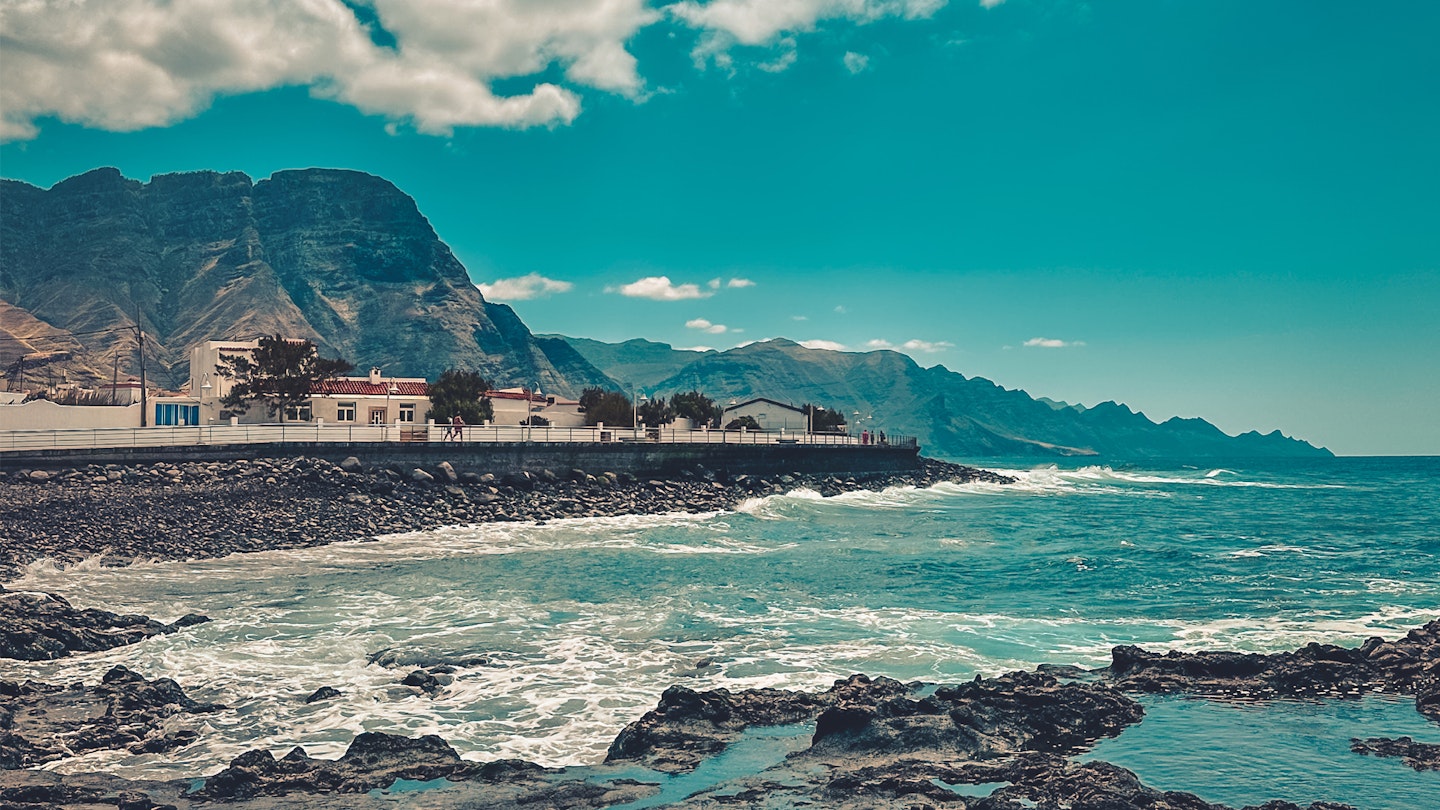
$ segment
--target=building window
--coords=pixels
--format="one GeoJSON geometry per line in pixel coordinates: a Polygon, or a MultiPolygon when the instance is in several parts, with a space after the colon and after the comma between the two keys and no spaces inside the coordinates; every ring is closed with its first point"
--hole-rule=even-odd
{"type": "Polygon", "coordinates": [[[354,422],[356,418],[357,406],[356,402],[339,402],[337,405],[337,415],[336,420],[339,422],[354,422]]]}
{"type": "Polygon", "coordinates": [[[285,409],[285,419],[288,421],[311,421],[312,417],[312,412],[311,405],[307,403],[299,406],[287,406],[285,409]]]}
{"type": "Polygon", "coordinates": [[[156,403],[155,408],[155,417],[154,424],[158,426],[193,426],[199,424],[199,406],[167,403],[156,403]]]}
{"type": "Polygon", "coordinates": [[[404,423],[415,423],[416,407],[415,403],[400,403],[399,410],[398,421],[404,423]]]}

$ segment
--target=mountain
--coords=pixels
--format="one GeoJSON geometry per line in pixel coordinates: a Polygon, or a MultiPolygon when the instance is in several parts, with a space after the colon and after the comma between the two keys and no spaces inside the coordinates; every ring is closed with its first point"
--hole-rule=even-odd
{"type": "Polygon", "coordinates": [[[633,340],[617,345],[583,339],[567,339],[572,347],[613,378],[625,379],[628,374],[658,395],[698,389],[721,402],[762,395],[799,404],[809,402],[841,410],[856,428],[916,436],[929,453],[952,456],[1078,456],[1187,458],[1201,456],[1331,456],[1329,451],[1273,432],[1263,436],[1255,432],[1230,437],[1205,420],[1173,418],[1159,424],[1119,403],[1107,402],[1088,408],[1029,396],[1025,391],[1005,389],[982,377],[969,378],[940,366],[924,369],[906,355],[886,350],[857,353],[805,348],[789,340],[775,339],[721,352],[696,353],[673,350],[667,345],[633,340]],[[633,372],[623,365],[628,357],[637,360],[633,372]]]}
{"type": "Polygon", "coordinates": [[[449,366],[478,370],[502,385],[541,384],[547,391],[574,395],[583,387],[610,381],[567,346],[541,345],[508,306],[486,302],[411,198],[384,179],[359,172],[327,169],[284,170],[256,183],[242,173],[201,172],[155,176],[147,184],[125,178],[115,168],[101,168],[64,181],[47,190],[13,180],[0,181],[0,362],[8,367],[25,353],[70,350],[74,357],[64,365],[72,379],[108,379],[116,355],[124,372],[135,373],[133,326],[138,318],[146,334],[148,367],[155,380],[175,387],[187,377],[189,347],[204,340],[276,334],[311,339],[329,356],[340,355],[362,369],[377,365],[394,375],[434,377],[449,366]]]}
{"type": "Polygon", "coordinates": [[[717,354],[713,351],[674,349],[671,345],[642,339],[633,339],[613,344],[585,338],[577,338],[560,335],[536,335],[542,345],[564,344],[614,381],[614,390],[624,390],[628,392],[632,389],[648,391],[686,365],[705,355],[717,354]]]}

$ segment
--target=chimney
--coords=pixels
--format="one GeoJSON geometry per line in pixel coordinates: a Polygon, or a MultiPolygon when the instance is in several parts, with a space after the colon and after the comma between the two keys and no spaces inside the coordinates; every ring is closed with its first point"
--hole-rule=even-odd
{"type": "Polygon", "coordinates": [[[377,385],[381,383],[381,369],[378,367],[372,367],[369,372],[369,382],[373,385],[377,385]]]}

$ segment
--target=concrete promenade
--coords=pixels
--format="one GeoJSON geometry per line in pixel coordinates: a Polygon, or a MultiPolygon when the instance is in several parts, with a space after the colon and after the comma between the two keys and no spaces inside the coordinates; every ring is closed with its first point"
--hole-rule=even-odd
{"type": "Polygon", "coordinates": [[[638,475],[674,475],[698,466],[731,474],[784,472],[840,474],[888,473],[913,469],[919,464],[918,446],[909,438],[887,445],[865,444],[857,437],[840,434],[801,435],[732,431],[689,431],[574,428],[466,427],[460,441],[446,440],[443,426],[324,426],[298,422],[290,425],[259,425],[104,429],[77,431],[0,431],[0,470],[53,469],[98,464],[182,463],[307,456],[339,461],[352,454],[368,464],[431,467],[447,460],[457,471],[504,472],[578,469],[623,471],[638,475]],[[13,437],[6,434],[60,434],[13,437]]]}

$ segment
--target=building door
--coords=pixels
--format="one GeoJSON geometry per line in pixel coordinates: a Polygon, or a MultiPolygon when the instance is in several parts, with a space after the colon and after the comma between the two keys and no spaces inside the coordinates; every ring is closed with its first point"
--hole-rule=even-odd
{"type": "Polygon", "coordinates": [[[386,423],[387,408],[374,408],[372,407],[369,412],[369,423],[373,425],[382,425],[386,423]]]}

